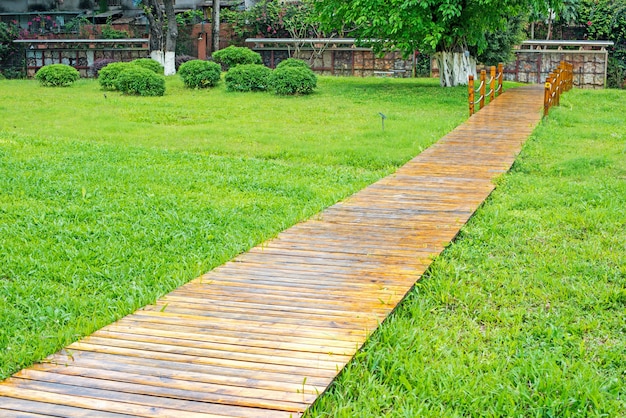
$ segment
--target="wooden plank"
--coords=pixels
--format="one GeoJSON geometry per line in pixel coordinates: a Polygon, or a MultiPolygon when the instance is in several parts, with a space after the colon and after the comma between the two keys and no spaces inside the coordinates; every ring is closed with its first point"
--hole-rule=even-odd
{"type": "Polygon", "coordinates": [[[318,393],[326,388],[327,379],[316,381],[308,378],[306,382],[292,380],[292,382],[287,381],[291,375],[264,375],[274,380],[255,379],[248,376],[242,376],[236,373],[231,376],[221,372],[225,370],[208,370],[191,365],[185,368],[186,364],[161,362],[157,363],[145,359],[125,360],[118,358],[114,361],[106,361],[106,368],[103,368],[103,363],[100,359],[89,358],[83,355],[78,361],[73,361],[64,365],[46,363],[34,365],[31,369],[53,372],[63,374],[70,374],[111,380],[108,372],[120,372],[120,379],[126,379],[137,384],[138,376],[146,376],[159,379],[159,385],[162,378],[175,383],[186,382],[193,382],[208,383],[228,387],[240,387],[247,388],[251,387],[279,393],[291,393],[299,391],[306,393],[318,393]]]}
{"type": "MultiPolygon", "coordinates": [[[[51,415],[43,415],[34,413],[26,412],[10,411],[12,410],[5,409],[0,405],[0,416],[4,418],[35,418],[48,417],[51,415]]],[[[1,398],[0,401],[1,403],[1,398]]]]}
{"type": "MultiPolygon", "coordinates": [[[[53,405],[64,405],[85,410],[85,416],[93,416],[101,411],[150,418],[172,418],[184,414],[185,418],[222,418],[229,417],[250,418],[261,417],[261,411],[256,415],[245,415],[250,409],[218,405],[214,409],[223,411],[221,413],[199,412],[156,406],[152,405],[163,403],[163,398],[154,397],[150,399],[144,398],[150,405],[122,401],[117,398],[132,398],[110,393],[107,399],[85,396],[84,391],[89,394],[93,392],[79,387],[58,385],[44,384],[32,381],[24,381],[20,379],[10,378],[0,384],[0,395],[28,401],[46,402],[53,405]]],[[[281,415],[280,411],[271,411],[265,417],[269,418],[281,415]]],[[[212,404],[202,403],[205,409],[210,409],[212,404]]],[[[164,399],[174,404],[180,403],[172,399],[164,399]]],[[[282,412],[283,417],[289,416],[288,412],[282,412]]],[[[136,395],[133,400],[139,399],[136,395]]]]}
{"type": "Polygon", "coordinates": [[[210,337],[230,339],[241,341],[245,341],[249,344],[262,347],[268,347],[285,346],[289,344],[297,344],[328,347],[330,351],[337,351],[350,349],[360,345],[360,341],[344,341],[329,339],[322,335],[309,337],[287,334],[280,335],[275,333],[266,333],[258,332],[252,333],[246,330],[238,329],[230,329],[223,327],[206,328],[193,326],[189,324],[177,324],[174,326],[168,323],[163,324],[158,322],[137,320],[135,316],[130,316],[116,323],[106,327],[107,330],[115,328],[124,331],[133,331],[137,329],[164,330],[169,330],[179,335],[202,335],[210,337]]]}
{"type": "MultiPolygon", "coordinates": [[[[108,370],[114,370],[127,367],[139,371],[149,368],[160,369],[161,373],[174,372],[180,372],[189,375],[196,373],[201,373],[207,376],[208,381],[217,383],[223,380],[230,382],[232,378],[239,378],[247,380],[249,385],[259,382],[264,385],[268,382],[272,384],[287,385],[291,387],[303,385],[303,376],[289,373],[283,373],[272,370],[255,370],[236,368],[220,365],[210,365],[189,361],[185,358],[164,359],[127,355],[128,353],[115,354],[84,351],[71,351],[71,359],[60,353],[50,356],[42,366],[49,365],[55,369],[72,366],[83,367],[91,367],[90,364],[100,363],[99,369],[108,370]]],[[[324,387],[328,384],[329,378],[325,377],[307,376],[305,384],[309,387],[324,387]]]]}
{"type": "Polygon", "coordinates": [[[92,335],[94,339],[86,339],[82,340],[94,343],[96,337],[103,339],[118,339],[124,341],[142,342],[154,344],[160,344],[174,346],[225,351],[229,353],[242,353],[256,355],[277,356],[288,358],[298,358],[304,360],[317,361],[321,359],[334,362],[339,361],[348,362],[354,353],[350,352],[343,353],[338,351],[334,352],[327,350],[331,347],[322,347],[327,349],[323,351],[297,350],[292,350],[282,347],[271,348],[257,347],[245,344],[236,344],[218,343],[181,338],[177,335],[170,337],[140,334],[133,331],[128,333],[114,332],[105,330],[101,330],[92,335]]]}
{"type": "MultiPolygon", "coordinates": [[[[94,409],[86,409],[67,406],[47,402],[37,401],[32,401],[24,399],[0,396],[0,417],[7,418],[14,416],[19,417],[38,417],[43,416],[48,417],[52,416],[57,417],[90,418],[94,417],[94,409]]],[[[122,413],[113,413],[102,410],[97,412],[98,418],[132,418],[137,415],[129,415],[122,413]]]]}
{"type": "Polygon", "coordinates": [[[104,338],[97,333],[83,339],[80,344],[95,346],[118,347],[145,351],[165,353],[173,353],[190,356],[246,362],[257,364],[269,365],[273,367],[281,365],[307,368],[324,369],[333,371],[349,360],[351,356],[343,356],[327,354],[325,355],[316,353],[307,357],[304,352],[300,352],[295,355],[291,352],[283,350],[260,349],[252,350],[236,350],[228,349],[237,346],[218,346],[211,344],[184,344],[177,341],[166,340],[146,342],[139,338],[128,339],[114,338],[104,338]]]}
{"type": "MultiPolygon", "coordinates": [[[[139,376],[107,370],[105,378],[100,374],[94,372],[95,378],[81,376],[71,373],[60,374],[31,369],[26,369],[13,378],[17,387],[24,386],[54,393],[71,393],[79,396],[105,400],[110,399],[140,405],[157,406],[178,411],[223,414],[225,409],[223,405],[239,407],[255,407],[293,412],[302,412],[317,396],[313,393],[297,393],[295,388],[291,393],[251,388],[235,387],[177,380],[169,381],[163,377],[155,379],[148,376],[139,376]]],[[[67,367],[66,372],[72,371],[67,367]]]]}
{"type": "Polygon", "coordinates": [[[296,374],[308,378],[308,377],[331,378],[336,375],[337,370],[319,369],[312,367],[302,367],[282,365],[248,362],[239,360],[205,357],[200,357],[191,355],[165,352],[159,351],[152,351],[121,347],[96,345],[86,343],[81,341],[72,344],[67,348],[72,351],[90,351],[94,353],[113,354],[146,358],[157,360],[161,360],[194,364],[219,366],[221,367],[238,369],[242,375],[248,372],[256,373],[267,372],[290,374],[296,374]]]}
{"type": "Polygon", "coordinates": [[[368,320],[380,321],[385,317],[382,313],[370,312],[361,313],[342,310],[329,310],[319,309],[314,306],[310,307],[266,305],[252,302],[244,302],[225,300],[214,295],[201,297],[168,295],[167,297],[160,300],[154,305],[150,305],[143,310],[167,310],[169,306],[174,306],[178,304],[192,308],[201,315],[205,312],[217,311],[218,312],[242,312],[243,310],[253,315],[259,315],[271,317],[283,317],[287,315],[296,318],[324,318],[328,320],[343,320],[355,318],[364,318],[368,320]]]}

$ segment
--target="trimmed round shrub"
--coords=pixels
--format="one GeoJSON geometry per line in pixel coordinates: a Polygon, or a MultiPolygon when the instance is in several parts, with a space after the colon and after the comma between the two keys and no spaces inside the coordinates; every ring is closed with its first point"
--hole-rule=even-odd
{"type": "Polygon", "coordinates": [[[95,60],[93,64],[92,65],[92,70],[95,78],[96,77],[97,78],[101,69],[110,64],[117,61],[113,59],[106,58],[102,58],[102,59],[95,60]]]}
{"type": "Polygon", "coordinates": [[[225,76],[225,82],[228,90],[233,91],[264,91],[268,89],[269,76],[271,75],[271,70],[263,65],[257,64],[245,64],[231,68],[225,76]]]}
{"type": "Polygon", "coordinates": [[[107,65],[100,70],[98,74],[98,81],[102,88],[112,90],[116,88],[115,82],[120,73],[131,66],[132,64],[128,62],[114,62],[107,65]]]}
{"type": "Polygon", "coordinates": [[[178,71],[181,65],[186,62],[197,59],[198,58],[193,56],[187,55],[176,55],[175,58],[175,67],[176,71],[178,71]]]}
{"type": "Polygon", "coordinates": [[[157,74],[164,74],[164,67],[158,62],[152,59],[148,58],[142,58],[131,61],[131,64],[137,65],[152,71],[157,74]]]}
{"type": "Polygon", "coordinates": [[[115,81],[115,85],[116,89],[126,94],[132,95],[149,96],[162,96],[165,91],[165,80],[163,76],[156,74],[152,71],[143,67],[131,64],[118,75],[115,81]]]}
{"type": "Polygon", "coordinates": [[[283,66],[285,67],[275,69],[271,74],[269,81],[270,87],[274,90],[276,94],[284,95],[309,94],[313,92],[317,84],[317,78],[311,69],[291,66],[283,66]]]}
{"type": "Polygon", "coordinates": [[[219,82],[221,73],[221,68],[218,63],[195,59],[181,64],[178,73],[187,88],[205,88],[214,86],[219,82]]]}
{"type": "Polygon", "coordinates": [[[262,59],[260,54],[251,50],[251,49],[243,47],[237,47],[232,45],[212,54],[214,61],[220,64],[227,70],[238,65],[251,64],[262,64],[262,59]]]}
{"type": "Polygon", "coordinates": [[[35,78],[44,86],[52,86],[59,87],[57,86],[65,87],[70,85],[81,77],[77,69],[65,64],[52,64],[40,68],[35,75],[35,78]]]}
{"type": "Polygon", "coordinates": [[[310,69],[310,66],[304,61],[299,59],[293,58],[289,58],[279,62],[275,69],[277,69],[285,67],[294,67],[301,68],[310,69]]]}

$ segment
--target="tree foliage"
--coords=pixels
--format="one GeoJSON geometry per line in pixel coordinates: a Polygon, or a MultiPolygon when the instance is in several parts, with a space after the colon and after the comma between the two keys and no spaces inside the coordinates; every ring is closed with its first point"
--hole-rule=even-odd
{"type": "Polygon", "coordinates": [[[295,38],[318,37],[322,36],[317,12],[314,7],[316,0],[302,0],[295,2],[284,2],[273,0],[261,0],[249,9],[241,11],[224,10],[223,14],[224,20],[230,24],[235,35],[241,40],[259,35],[268,38],[280,38],[291,37],[295,38]]]}
{"type": "Polygon", "coordinates": [[[579,12],[579,20],[587,29],[587,35],[589,40],[610,40],[614,42],[613,46],[609,48],[609,59],[607,73],[607,83],[608,87],[626,88],[626,0],[583,0],[579,12]]]}
{"type": "Polygon", "coordinates": [[[508,17],[526,14],[529,9],[531,0],[449,0],[445,1],[425,0],[322,0],[316,4],[326,29],[346,28],[346,23],[353,26],[348,30],[361,40],[370,41],[375,50],[398,49],[404,51],[407,55],[416,50],[424,52],[455,51],[466,51],[468,46],[475,47],[479,53],[486,49],[487,43],[486,33],[505,29],[508,17]]]}
{"type": "Polygon", "coordinates": [[[13,43],[13,40],[17,39],[19,35],[19,28],[16,24],[0,22],[0,67],[4,64],[12,54],[14,54],[17,49],[13,43]]]}
{"type": "Polygon", "coordinates": [[[506,63],[514,60],[515,56],[513,52],[513,47],[520,44],[524,39],[524,27],[527,22],[526,17],[522,15],[518,15],[509,19],[504,29],[499,31],[491,32],[486,33],[486,38],[487,44],[486,48],[479,53],[475,50],[477,60],[483,64],[488,65],[496,65],[499,63],[506,63]]]}

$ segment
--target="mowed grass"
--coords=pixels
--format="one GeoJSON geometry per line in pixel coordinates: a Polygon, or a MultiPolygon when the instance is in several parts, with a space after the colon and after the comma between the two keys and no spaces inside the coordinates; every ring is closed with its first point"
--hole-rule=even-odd
{"type": "Polygon", "coordinates": [[[150,302],[171,290],[384,176],[431,144],[466,118],[465,89],[440,89],[437,80],[320,79],[318,92],[308,97],[279,97],[268,94],[226,93],[223,86],[207,91],[186,90],[176,77],[168,78],[166,96],[155,98],[126,97],[114,92],[103,92],[94,80],[82,80],[68,88],[44,88],[29,80],[0,82],[0,379],[150,302]],[[383,133],[379,111],[387,116],[383,133]]]}
{"type": "Polygon", "coordinates": [[[310,417],[626,417],[626,117],[626,91],[570,91],[531,136],[511,172],[498,179],[498,188],[462,231],[459,237],[434,263],[397,311],[389,317],[336,381],[307,414],[310,417]]]}

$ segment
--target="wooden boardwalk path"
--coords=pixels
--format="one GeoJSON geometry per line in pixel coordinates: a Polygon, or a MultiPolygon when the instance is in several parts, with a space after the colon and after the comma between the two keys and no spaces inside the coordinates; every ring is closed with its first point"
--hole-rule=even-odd
{"type": "Polygon", "coordinates": [[[375,328],[393,309],[494,188],[492,179],[509,169],[525,140],[541,118],[543,87],[530,86],[510,90],[396,172],[309,220],[285,231],[275,239],[188,283],[156,302],[100,330],[29,368],[0,383],[0,417],[11,417],[273,417],[299,416],[322,393],[375,328]]]}

